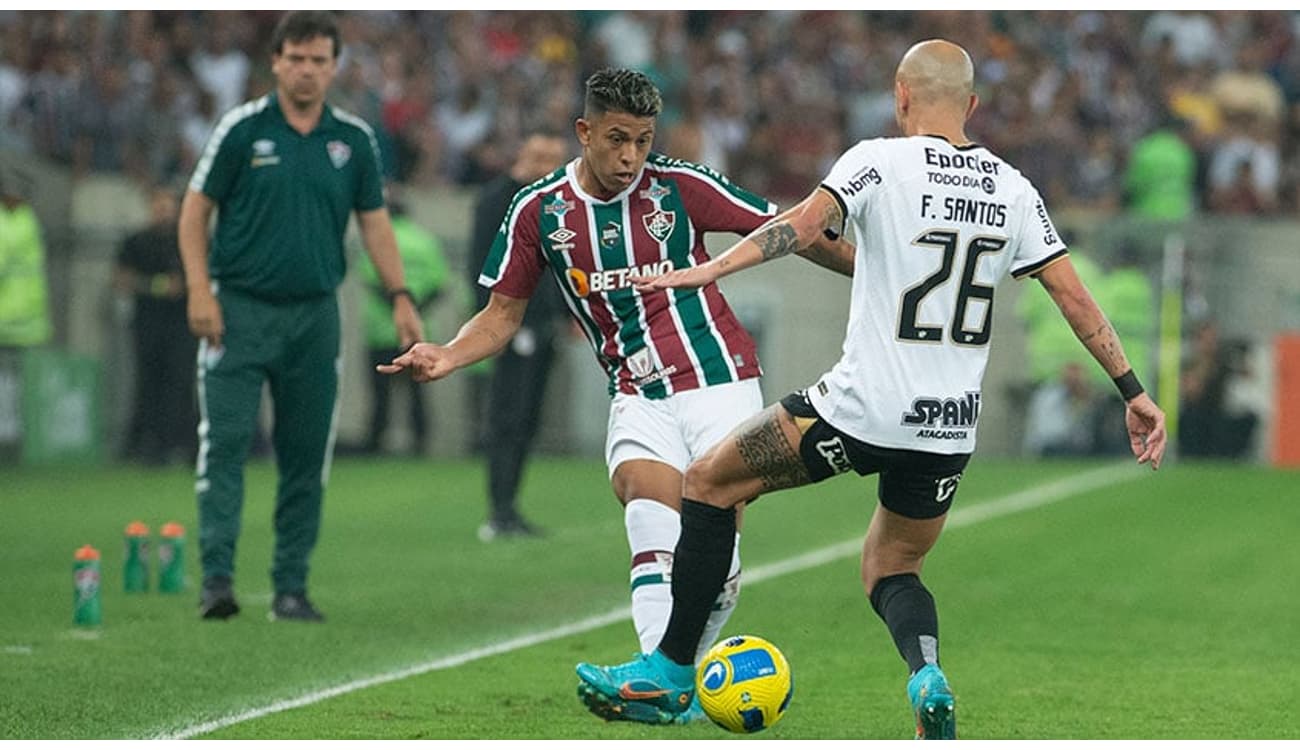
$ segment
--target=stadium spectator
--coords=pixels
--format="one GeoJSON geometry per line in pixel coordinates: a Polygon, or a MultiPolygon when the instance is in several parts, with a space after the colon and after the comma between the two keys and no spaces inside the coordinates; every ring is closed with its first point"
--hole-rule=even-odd
{"type": "Polygon", "coordinates": [[[214,98],[214,109],[219,112],[227,112],[243,100],[252,66],[249,57],[235,45],[235,26],[239,18],[230,12],[216,12],[209,15],[201,37],[203,45],[190,56],[190,67],[203,90],[214,98]]]}
{"type": "Polygon", "coordinates": [[[1139,139],[1133,146],[1124,177],[1125,199],[1127,206],[1137,215],[1144,218],[1162,220],[1180,220],[1188,218],[1195,210],[1196,155],[1183,137],[1186,130],[1185,121],[1170,119],[1159,129],[1139,139]]]}
{"type": "Polygon", "coordinates": [[[272,619],[323,620],[307,595],[308,561],[319,534],[322,502],[332,448],[340,353],[337,289],[345,270],[343,237],[351,213],[356,213],[362,239],[391,298],[393,321],[403,345],[421,338],[421,324],[410,292],[405,289],[400,259],[385,204],[376,143],[371,127],[353,115],[324,102],[335,73],[341,42],[334,16],[322,11],[294,11],[283,16],[273,31],[270,48],[275,91],[229,111],[216,128],[193,175],[180,212],[179,239],[188,292],[187,313],[192,333],[200,339],[199,374],[201,421],[198,475],[199,544],[203,575],[199,614],[204,619],[225,619],[240,612],[232,582],[243,497],[243,466],[255,428],[263,385],[269,383],[274,405],[273,445],[280,475],[275,506],[272,619]],[[211,244],[206,229],[215,208],[220,208],[211,244]]]}
{"type": "MultiPolygon", "coordinates": [[[[477,535],[483,541],[516,536],[536,536],[542,532],[523,517],[518,508],[518,491],[529,451],[539,425],[545,392],[554,358],[556,336],[568,319],[568,310],[558,285],[543,281],[531,297],[520,326],[507,347],[494,359],[486,394],[487,405],[482,434],[488,469],[488,516],[477,535]]],[[[522,188],[562,167],[568,150],[565,138],[548,131],[537,131],[525,137],[510,171],[483,186],[474,211],[470,269],[476,283],[516,193],[522,188]]],[[[490,290],[475,283],[478,310],[488,306],[490,290]]]]}
{"type": "Polygon", "coordinates": [[[1212,18],[1203,11],[1179,10],[1153,12],[1142,28],[1141,43],[1143,50],[1155,49],[1163,40],[1169,40],[1174,58],[1180,66],[1194,66],[1204,63],[1219,63],[1224,50],[1220,41],[1219,29],[1212,18]]]}
{"type": "MultiPolygon", "coordinates": [[[[844,143],[885,134],[892,125],[888,82],[877,77],[914,38],[950,31],[985,60],[978,86],[993,104],[972,118],[972,134],[1016,163],[1054,199],[1072,207],[1076,199],[1056,175],[1075,175],[1101,154],[1079,144],[1108,148],[1121,171],[1135,141],[1156,129],[1152,111],[1164,105],[1195,124],[1186,138],[1204,164],[1222,136],[1217,107],[1242,101],[1277,111],[1279,87],[1285,104],[1296,101],[1296,28],[1288,11],[1111,11],[772,11],[353,11],[342,16],[349,36],[359,40],[340,61],[339,101],[376,125],[382,119],[367,100],[392,83],[383,72],[392,63],[401,71],[396,82],[424,115],[406,118],[402,133],[377,134],[388,159],[386,174],[427,185],[472,184],[507,166],[509,146],[537,112],[559,112],[562,125],[582,75],[605,61],[604,39],[618,41],[608,54],[649,60],[643,66],[665,93],[664,129],[671,127],[693,98],[726,115],[726,128],[702,144],[704,161],[769,192],[768,177],[746,167],[770,157],[773,113],[811,105],[834,152],[844,143]],[[484,134],[476,118],[435,115],[462,109],[461,98],[476,99],[492,113],[484,134]],[[1077,121],[1060,137],[1035,135],[1048,114],[1077,121]],[[468,133],[473,146],[454,145],[468,133]]],[[[9,12],[0,23],[0,142],[71,165],[77,131],[120,129],[94,105],[92,80],[117,67],[126,71],[128,99],[143,102],[163,69],[171,67],[183,80],[175,105],[181,119],[198,109],[198,92],[235,90],[243,67],[244,91],[256,96],[272,84],[257,68],[246,64],[265,41],[260,11],[72,12],[9,12]]],[[[116,164],[117,145],[86,140],[100,163],[116,164]]],[[[1285,198],[1295,195],[1300,173],[1287,169],[1276,192],[1285,198]]],[[[1112,210],[1120,187],[1110,199],[1081,198],[1086,207],[1112,210]]],[[[1288,127],[1277,145],[1290,155],[1300,134],[1288,127]]],[[[774,188],[800,194],[805,186],[779,174],[774,188]]],[[[128,158],[110,170],[139,164],[128,158]]],[[[706,134],[718,124],[704,120],[706,134]]]]}
{"type": "Polygon", "coordinates": [[[1086,456],[1095,454],[1097,440],[1096,423],[1100,400],[1081,363],[1077,361],[1065,362],[1058,379],[1045,383],[1034,391],[1027,405],[1025,421],[1026,428],[1023,446],[1025,454],[1041,457],[1086,456]]]}
{"type": "MultiPolygon", "coordinates": [[[[515,338],[537,284],[561,280],[566,301],[609,378],[610,407],[605,456],[615,494],[624,507],[624,522],[632,555],[632,612],[642,651],[657,644],[668,612],[673,549],[678,533],[682,474],[688,463],[761,404],[756,346],[713,284],[695,293],[636,293],[630,275],[704,260],[703,233],[714,231],[749,232],[774,216],[776,207],[704,167],[650,153],[661,105],[660,93],[643,73],[605,68],[588,78],[584,112],[575,125],[582,155],[559,171],[522,189],[515,198],[483,266],[479,282],[491,290],[489,301],[446,346],[422,342],[380,370],[390,374],[407,371],[418,381],[437,380],[500,351],[515,338]]],[[[715,639],[734,607],[738,593],[740,560],[731,539],[724,585],[713,593],[706,630],[715,639]]],[[[806,257],[849,274],[847,245],[822,238],[806,257]]],[[[659,714],[636,716],[606,712],[607,705],[593,701],[588,708],[605,718],[655,721],[659,714]]]]}
{"type": "Polygon", "coordinates": [[[1220,339],[1218,324],[1206,319],[1195,327],[1190,351],[1183,364],[1180,377],[1181,413],[1178,432],[1180,454],[1187,457],[1213,457],[1242,459],[1251,448],[1259,417],[1248,409],[1240,409],[1229,403],[1234,381],[1250,375],[1246,359],[1247,347],[1243,342],[1225,342],[1220,339]]]}
{"type": "Polygon", "coordinates": [[[709,262],[636,281],[638,291],[680,293],[801,248],[827,232],[841,233],[851,224],[858,244],[848,331],[841,360],[811,388],[791,394],[733,432],[687,469],[673,573],[673,610],[658,649],[613,668],[579,663],[580,691],[601,695],[616,711],[681,715],[696,688],[694,660],[712,606],[726,579],[735,541],[736,507],[767,492],[813,483],[853,469],[862,475],[880,473],[879,498],[863,547],[862,582],[872,606],[886,624],[910,672],[907,688],[919,739],[956,739],[955,699],[939,664],[938,623],[934,599],[918,578],[924,559],[938,538],[975,442],[980,384],[988,358],[993,282],[1005,274],[1040,280],[1089,351],[1124,395],[1131,448],[1138,461],[1158,468],[1165,449],[1164,415],[1140,386],[1113,328],[1078,277],[1033,185],[987,149],[969,141],[964,126],[977,104],[973,67],[965,49],[942,39],[913,45],[896,69],[896,110],[903,139],[861,141],[842,156],[819,187],[800,203],[709,262]],[[925,174],[967,174],[991,175],[986,189],[950,187],[925,180],[925,174]],[[929,295],[955,268],[966,268],[956,294],[929,295]],[[970,300],[980,300],[984,322],[971,329],[970,300]],[[959,200],[991,208],[943,214],[959,200]],[[919,245],[942,253],[942,259],[915,250],[919,245]]]}
{"type": "Polygon", "coordinates": [[[178,198],[172,189],[159,185],[150,192],[150,224],[127,237],[120,249],[115,266],[114,285],[118,293],[131,298],[131,333],[135,366],[135,386],[125,452],[126,458],[160,466],[176,458],[188,462],[195,457],[197,417],[194,390],[196,343],[188,329],[185,285],[177,236],[178,198]]]}
{"type": "Polygon", "coordinates": [[[1274,127],[1257,115],[1236,111],[1225,115],[1225,130],[1229,135],[1218,143],[1210,158],[1208,179],[1209,205],[1212,210],[1223,213],[1260,213],[1272,211],[1277,205],[1282,167],[1280,151],[1272,131],[1274,127]]]}
{"type": "MultiPolygon", "coordinates": [[[[390,296],[373,262],[363,255],[358,270],[365,289],[363,317],[371,376],[371,420],[364,451],[371,454],[383,452],[383,439],[390,422],[390,396],[397,383],[373,369],[374,365],[388,362],[401,353],[400,331],[394,326],[390,296]]],[[[446,286],[448,268],[441,245],[437,237],[410,217],[401,198],[393,193],[387,201],[406,284],[417,310],[426,316],[446,286]]],[[[428,418],[422,391],[415,383],[409,389],[409,414],[412,433],[411,455],[422,456],[427,453],[429,437],[428,418]]]]}

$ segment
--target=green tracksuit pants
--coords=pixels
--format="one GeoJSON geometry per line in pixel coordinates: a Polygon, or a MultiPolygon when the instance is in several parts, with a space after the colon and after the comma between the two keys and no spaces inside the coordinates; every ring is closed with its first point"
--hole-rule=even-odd
{"type": "Polygon", "coordinates": [[[204,576],[233,576],[244,495],[244,465],[254,437],[264,383],[269,384],[274,414],[272,441],[278,473],[274,515],[275,548],[270,572],[275,593],[305,592],[310,556],[318,537],[324,488],[329,470],[337,410],[340,340],[339,310],[336,294],[299,301],[274,303],[222,288],[218,293],[225,330],[220,350],[203,341],[199,349],[198,392],[201,413],[196,483],[201,561],[204,576]]]}

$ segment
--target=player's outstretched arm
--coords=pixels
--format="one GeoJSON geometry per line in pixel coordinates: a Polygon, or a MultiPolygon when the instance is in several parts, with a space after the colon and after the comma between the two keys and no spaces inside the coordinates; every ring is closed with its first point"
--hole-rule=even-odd
{"type": "Polygon", "coordinates": [[[853,277],[856,251],[855,246],[840,238],[833,240],[824,234],[810,246],[797,252],[796,254],[822,267],[848,277],[853,277]]]}
{"type": "Polygon", "coordinates": [[[416,382],[426,382],[440,379],[458,370],[495,354],[503,349],[520,327],[529,300],[514,298],[494,292],[489,299],[488,305],[463,325],[454,339],[445,345],[424,342],[416,344],[388,364],[377,365],[378,372],[392,375],[408,370],[416,382]]]}
{"type": "Polygon", "coordinates": [[[1059,308],[1079,339],[1117,385],[1126,403],[1126,425],[1132,450],[1139,463],[1150,463],[1153,470],[1159,468],[1167,445],[1164,413],[1143,390],[1124,352],[1119,337],[1087,288],[1079,278],[1067,255],[1040,271],[1037,277],[1059,308]]]}
{"type": "Polygon", "coordinates": [[[695,288],[707,285],[723,277],[769,260],[800,251],[819,241],[825,241],[824,231],[829,228],[839,232],[843,219],[839,205],[833,197],[820,188],[796,205],[780,214],[718,256],[700,265],[674,271],[655,277],[645,277],[637,280],[634,285],[640,292],[673,288],[695,288]]]}

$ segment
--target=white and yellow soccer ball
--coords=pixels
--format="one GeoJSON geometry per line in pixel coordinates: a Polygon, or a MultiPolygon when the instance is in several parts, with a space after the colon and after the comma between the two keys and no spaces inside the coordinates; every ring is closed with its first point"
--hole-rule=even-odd
{"type": "Polygon", "coordinates": [[[729,731],[737,733],[754,733],[772,726],[784,715],[793,694],[792,672],[786,659],[777,647],[765,639],[750,635],[741,635],[724,639],[711,648],[700,663],[696,673],[696,690],[702,708],[713,722],[729,731]]]}

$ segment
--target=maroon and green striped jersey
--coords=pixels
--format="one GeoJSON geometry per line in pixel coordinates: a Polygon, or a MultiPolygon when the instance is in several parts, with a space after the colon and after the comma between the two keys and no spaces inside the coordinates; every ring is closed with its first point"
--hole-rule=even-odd
{"type": "Polygon", "coordinates": [[[775,215],[776,205],[736,186],[719,173],[700,165],[651,153],[641,173],[628,189],[608,200],[599,200],[584,192],[577,181],[577,160],[518,191],[498,233],[478,282],[497,293],[516,298],[529,298],[547,269],[559,284],[570,310],[585,333],[610,380],[610,391],[660,398],[682,391],[757,377],[761,372],[754,343],[714,283],[695,290],[635,291],[632,276],[658,274],[708,261],[702,238],[705,232],[723,231],[746,235],[775,215]]]}

